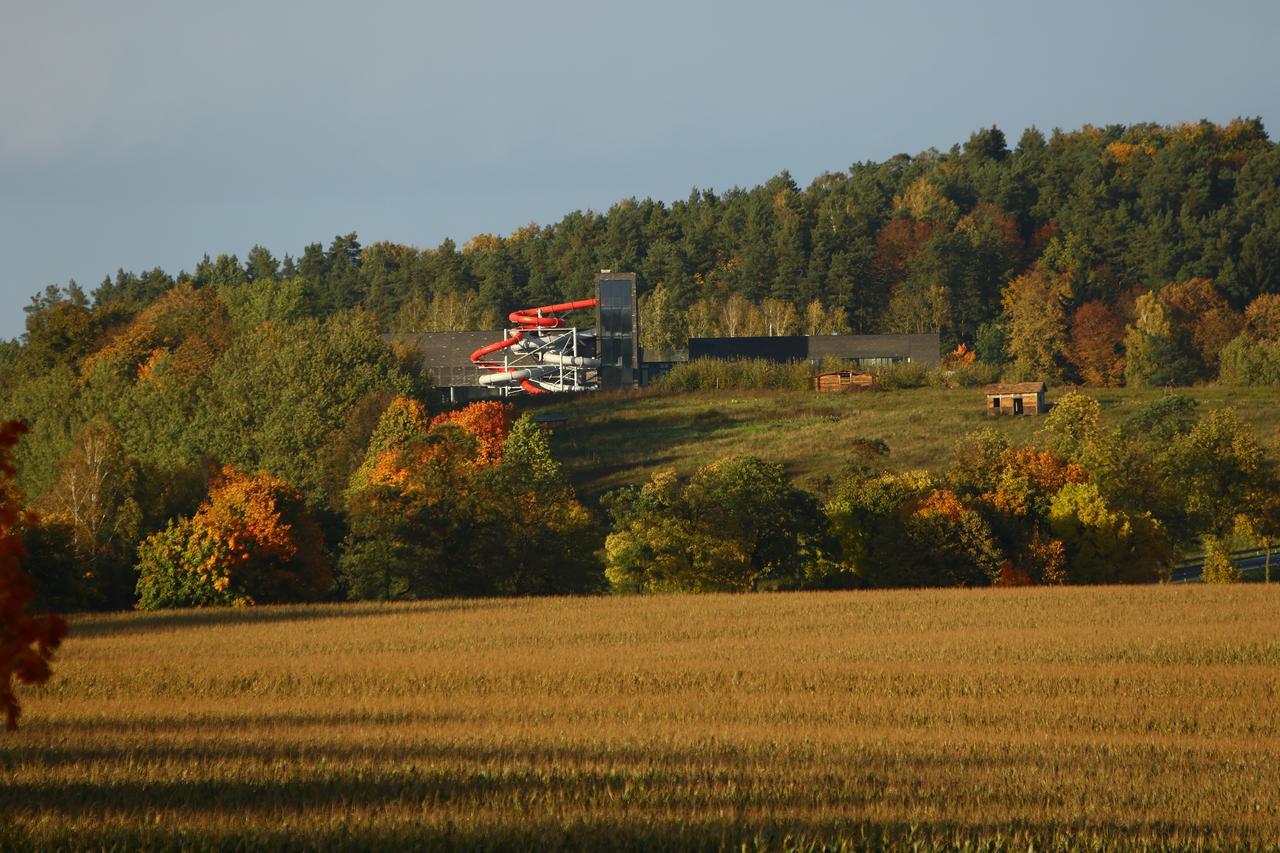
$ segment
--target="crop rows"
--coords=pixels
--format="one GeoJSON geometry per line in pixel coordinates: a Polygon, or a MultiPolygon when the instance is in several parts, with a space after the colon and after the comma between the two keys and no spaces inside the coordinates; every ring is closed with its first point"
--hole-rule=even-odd
{"type": "Polygon", "coordinates": [[[631,847],[917,846],[936,848],[1280,845],[1280,589],[1253,587],[1005,590],[442,602],[407,605],[352,605],[85,617],[77,621],[50,685],[28,693],[23,728],[0,739],[0,847],[326,846],[631,847]]]}

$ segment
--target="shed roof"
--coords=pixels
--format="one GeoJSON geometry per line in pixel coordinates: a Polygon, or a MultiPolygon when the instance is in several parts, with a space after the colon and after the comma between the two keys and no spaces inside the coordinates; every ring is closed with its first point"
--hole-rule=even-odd
{"type": "Polygon", "coordinates": [[[999,383],[987,385],[985,391],[987,395],[1026,394],[1035,393],[1044,393],[1047,389],[1044,382],[1019,382],[1017,383],[999,383]]]}

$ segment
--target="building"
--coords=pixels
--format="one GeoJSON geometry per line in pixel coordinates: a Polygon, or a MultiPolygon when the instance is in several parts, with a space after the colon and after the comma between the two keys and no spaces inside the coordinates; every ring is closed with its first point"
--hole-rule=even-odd
{"type": "Polygon", "coordinates": [[[1048,411],[1045,402],[1046,385],[1042,382],[1023,382],[1019,383],[999,383],[986,386],[986,413],[993,416],[1005,414],[1014,415],[1037,415],[1048,411]]]}
{"type": "Polygon", "coordinates": [[[814,389],[819,392],[835,392],[874,390],[878,387],[875,374],[852,371],[835,371],[820,373],[814,377],[814,389]]]}
{"type": "Polygon", "coordinates": [[[904,362],[933,367],[941,362],[940,339],[937,333],[920,334],[838,335],[702,338],[689,338],[688,360],[706,357],[763,359],[780,362],[807,361],[816,366],[825,358],[830,357],[850,362],[865,371],[904,362]]]}

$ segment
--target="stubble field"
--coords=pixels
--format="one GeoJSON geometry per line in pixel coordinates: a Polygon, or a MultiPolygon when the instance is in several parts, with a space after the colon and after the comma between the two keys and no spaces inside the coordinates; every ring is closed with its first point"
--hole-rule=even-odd
{"type": "Polygon", "coordinates": [[[19,732],[0,735],[0,848],[432,846],[539,848],[910,846],[947,849],[1277,846],[1280,834],[1280,587],[1157,587],[517,600],[345,605],[78,618],[49,687],[24,692],[28,709],[19,732]]]}

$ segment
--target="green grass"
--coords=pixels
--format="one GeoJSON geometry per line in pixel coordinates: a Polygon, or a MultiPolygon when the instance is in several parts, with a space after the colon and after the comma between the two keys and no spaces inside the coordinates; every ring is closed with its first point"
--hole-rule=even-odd
{"type": "MultiPolygon", "coordinates": [[[[800,485],[821,486],[822,478],[836,476],[844,466],[858,457],[854,439],[883,439],[891,449],[885,464],[892,470],[928,469],[939,472],[949,464],[957,438],[986,425],[1003,431],[1015,445],[1030,442],[1042,423],[1039,418],[992,418],[986,415],[982,389],[922,389],[840,394],[764,390],[679,393],[605,393],[552,402],[538,411],[563,414],[569,419],[556,430],[554,445],[581,494],[590,501],[619,486],[644,482],[656,469],[673,468],[685,474],[716,458],[749,453],[783,464],[800,485]]],[[[1200,401],[1203,411],[1233,405],[1273,455],[1280,444],[1280,410],[1275,389],[1208,386],[1178,390],[1200,401]]],[[[1116,424],[1142,404],[1167,393],[1159,389],[1085,389],[1101,401],[1105,420],[1116,424]]],[[[1050,389],[1050,403],[1065,391],[1050,389]]]]}

